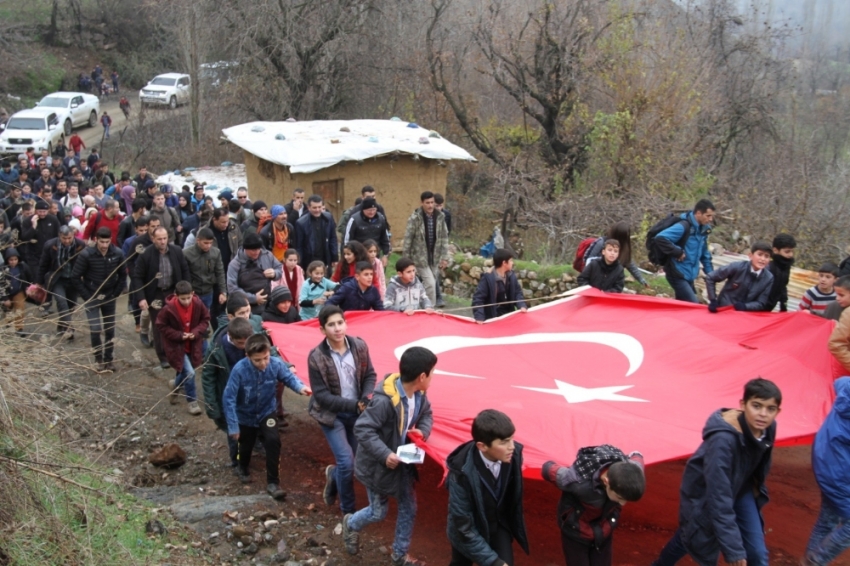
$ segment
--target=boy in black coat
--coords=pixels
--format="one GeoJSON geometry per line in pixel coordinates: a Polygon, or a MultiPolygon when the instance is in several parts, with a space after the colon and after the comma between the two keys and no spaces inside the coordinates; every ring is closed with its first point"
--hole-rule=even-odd
{"type": "Polygon", "coordinates": [[[720,409],[710,416],[703,430],[703,442],[687,463],[680,489],[679,528],[652,566],[672,566],[688,553],[699,566],[715,566],[721,553],[730,566],[767,566],[768,560],[761,509],[768,501],[765,480],[770,468],[776,429],[775,419],[780,410],[781,393],[775,383],[757,377],[746,384],[739,409],[720,409]]]}
{"type": "Polygon", "coordinates": [[[522,312],[527,312],[527,306],[524,300],[521,287],[513,271],[513,253],[505,249],[496,249],[493,258],[493,270],[483,275],[473,296],[472,302],[473,314],[476,322],[481,323],[487,320],[510,313],[518,309],[522,312]]]}
{"type": "Polygon", "coordinates": [[[528,544],[523,512],[522,445],[513,441],[515,428],[509,417],[498,411],[490,409],[479,412],[472,424],[472,440],[461,445],[447,457],[449,501],[447,533],[452,546],[452,558],[450,566],[470,566],[474,563],[483,566],[502,566],[514,564],[512,542],[514,538],[528,555],[528,544]]]}
{"type": "Polygon", "coordinates": [[[589,285],[604,292],[612,292],[619,293],[623,291],[625,282],[624,270],[622,264],[618,261],[619,253],[619,242],[613,238],[605,241],[601,257],[588,263],[578,278],[579,285],[589,285]]]}
{"type": "Polygon", "coordinates": [[[787,288],[790,278],[790,274],[794,261],[794,250],[797,244],[793,235],[781,233],[776,236],[772,243],[772,259],[769,268],[773,276],[773,283],[767,304],[763,310],[770,313],[778,303],[780,312],[786,312],[788,299],[787,288]]]}
{"type": "Polygon", "coordinates": [[[563,467],[552,461],[546,462],[542,469],[543,479],[553,483],[563,492],[558,505],[558,521],[561,532],[561,542],[567,566],[611,566],[613,554],[613,532],[617,525],[622,508],[627,502],[640,500],[645,490],[645,479],[643,471],[643,456],[638,452],[633,452],[627,456],[618,448],[608,445],[580,448],[571,467],[563,467]]]}

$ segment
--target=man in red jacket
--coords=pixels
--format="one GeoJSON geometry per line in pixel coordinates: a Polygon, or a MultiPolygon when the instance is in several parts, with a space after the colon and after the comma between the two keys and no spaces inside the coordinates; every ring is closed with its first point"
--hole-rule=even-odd
{"type": "Polygon", "coordinates": [[[103,210],[93,215],[89,220],[84,232],[83,240],[88,241],[92,240],[98,228],[105,227],[110,230],[112,237],[112,244],[117,246],[117,238],[120,224],[123,218],[120,212],[118,202],[113,199],[109,198],[105,200],[103,210]]]}

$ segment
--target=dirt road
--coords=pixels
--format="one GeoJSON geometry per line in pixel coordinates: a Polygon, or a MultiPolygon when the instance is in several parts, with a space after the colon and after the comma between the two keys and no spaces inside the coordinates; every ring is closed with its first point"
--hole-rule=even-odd
{"type": "MultiPolygon", "coordinates": [[[[201,503],[221,495],[263,494],[263,459],[256,456],[251,466],[255,482],[247,486],[240,485],[228,466],[225,437],[205,416],[193,417],[187,413],[185,402],[170,406],[166,398],[172,370],[159,370],[153,350],[142,348],[130,317],[125,314],[119,323],[117,351],[119,371],[114,374],[79,373],[72,378],[91,391],[89,403],[75,408],[75,417],[66,423],[81,435],[74,447],[101,466],[120,469],[128,484],[156,489],[158,505],[189,495],[201,503]],[[190,460],[182,468],[164,474],[147,463],[147,454],[169,442],[178,442],[186,451],[190,460]]],[[[395,506],[386,521],[364,532],[361,556],[350,557],[344,553],[341,538],[332,531],[341,518],[336,508],[326,508],[321,499],[324,467],[332,462],[331,453],[317,424],[306,414],[307,399],[288,393],[284,404],[292,414],[289,427],[282,430],[281,481],[289,496],[283,504],[268,499],[268,508],[281,515],[305,518],[301,532],[289,534],[292,544],[314,538],[332,550],[336,564],[371,565],[389,563],[384,553],[392,542],[395,506]]],[[[796,565],[817,514],[819,494],[811,472],[808,446],[777,449],[769,483],[772,499],[766,510],[767,542],[774,565],[796,565]]],[[[648,493],[641,502],[627,505],[615,541],[615,564],[649,565],[676,527],[678,487],[684,465],[683,460],[651,466],[647,471],[648,493]]],[[[450,552],[445,533],[447,493],[439,486],[443,470],[430,459],[421,469],[421,481],[417,487],[419,510],[411,553],[433,564],[447,564],[450,552]]],[[[543,481],[526,481],[525,507],[532,553],[528,558],[519,552],[515,565],[542,566],[563,564],[554,513],[559,493],[543,481]]],[[[217,519],[196,527],[206,555],[224,560],[236,556],[236,544],[208,542],[211,531],[224,531],[225,525],[217,519]]],[[[87,327],[83,316],[76,316],[77,339],[60,347],[80,359],[89,359],[87,327]]],[[[27,330],[49,334],[53,326],[40,318],[31,318],[27,330]]],[[[362,507],[367,501],[364,489],[357,484],[357,501],[362,507]]],[[[273,553],[273,546],[262,546],[256,560],[273,553]]],[[[834,563],[840,566],[850,566],[850,554],[846,554],[834,563]]],[[[119,299],[119,312],[125,311],[126,299],[119,299]]],[[[571,455],[558,455],[567,464],[571,455]]]]}

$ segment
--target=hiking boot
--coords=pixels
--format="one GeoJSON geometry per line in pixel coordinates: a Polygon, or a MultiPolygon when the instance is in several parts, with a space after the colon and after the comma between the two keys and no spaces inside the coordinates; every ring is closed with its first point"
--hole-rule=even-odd
{"type": "Polygon", "coordinates": [[[343,517],[342,526],[342,534],[346,551],[351,555],[356,555],[359,551],[359,533],[349,529],[348,522],[353,514],[347,514],[343,517]]]}
{"type": "Polygon", "coordinates": [[[391,556],[391,559],[394,566],[426,566],[426,563],[416,559],[412,557],[408,554],[402,556],[398,556],[393,553],[391,556]]]}
{"type": "Polygon", "coordinates": [[[282,500],[286,498],[286,492],[280,488],[278,484],[274,483],[270,483],[267,487],[267,491],[274,499],[278,500],[282,500]]]}
{"type": "Polygon", "coordinates": [[[138,334],[142,333],[141,332],[141,326],[138,324],[136,324],[135,327],[135,332],[138,334]]]}
{"type": "Polygon", "coordinates": [[[150,348],[152,345],[148,336],[148,334],[142,333],[140,333],[140,339],[143,346],[150,348]]]}
{"type": "Polygon", "coordinates": [[[331,506],[335,503],[337,492],[337,486],[334,477],[335,465],[328,465],[325,470],[326,482],[323,491],[323,500],[327,506],[331,506]]]}
{"type": "Polygon", "coordinates": [[[169,400],[170,404],[174,405],[178,403],[180,399],[180,394],[178,389],[175,384],[175,380],[171,379],[169,382],[170,391],[168,395],[169,400]]]}
{"type": "Polygon", "coordinates": [[[188,412],[192,415],[196,416],[201,414],[203,412],[202,411],[197,401],[193,401],[188,404],[188,412]]]}
{"type": "Polygon", "coordinates": [[[242,484],[247,484],[251,482],[251,478],[249,472],[245,470],[238,466],[236,472],[237,476],[242,484]]]}

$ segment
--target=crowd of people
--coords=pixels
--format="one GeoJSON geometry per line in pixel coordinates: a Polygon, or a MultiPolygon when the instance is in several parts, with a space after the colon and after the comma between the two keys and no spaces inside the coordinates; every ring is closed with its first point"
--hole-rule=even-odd
{"type": "MultiPolygon", "coordinates": [[[[310,397],[308,412],[322,430],[335,463],[325,468],[324,502],[340,507],[345,551],[358,554],[360,531],[386,517],[389,497],[397,499],[398,513],[390,561],[398,566],[423,564],[409,554],[416,513],[416,466],[405,461],[399,447],[429,438],[433,420],[427,395],[438,359],[431,350],[414,346],[402,354],[398,370],[379,381],[365,341],[347,333],[346,312],[363,310],[437,313],[443,306],[439,271],[448,265],[451,218],[442,196],[424,191],[405,228],[401,255],[388,282],[384,276],[392,246],[389,224],[372,186],[363,187],[361,198],[343,214],[339,226],[320,197],[296,188],[289,203],[252,202],[245,187],[208,196],[201,182],[177,192],[171,185],[158,185],[144,166],[135,177],[123,171],[117,180],[93,147],[85,160],[72,140],[62,157],[27,153],[0,169],[0,247],[0,301],[20,337],[26,336],[23,314],[28,297],[44,313],[56,309],[56,335],[62,340],[74,340],[73,312],[84,310],[97,371],[115,371],[114,343],[118,300],[124,293],[142,346],[154,348],[161,367],[173,369],[169,395],[173,404],[185,399],[190,415],[206,414],[227,436],[229,464],[240,481],[251,483],[250,461],[257,442],[265,448],[266,489],[273,498],[286,497],[280,485],[280,427],[288,426],[282,400],[284,387],[310,397]],[[295,322],[317,318],[323,338],[308,356],[307,383],[280,356],[263,324],[295,322]],[[354,478],[367,488],[368,505],[357,510],[354,478]],[[200,371],[203,403],[199,402],[195,371],[200,371]]],[[[729,564],[768,564],[760,515],[782,396],[774,383],[756,378],[746,384],[738,409],[717,411],[708,418],[701,445],[689,461],[682,480],[680,527],[654,564],[665,566],[689,554],[700,564],[715,564],[721,552],[729,564]]],[[[448,524],[452,566],[513,564],[513,540],[527,553],[530,549],[523,517],[522,446],[514,441],[515,428],[507,414],[486,409],[473,420],[470,439],[447,458],[449,499],[448,524]]],[[[729,307],[742,311],[784,310],[796,240],[786,233],[752,245],[749,258],[714,271],[706,243],[716,207],[704,199],[689,212],[664,218],[648,234],[649,257],[662,266],[678,300],[698,302],[694,281],[704,273],[710,313],[729,307]]],[[[548,461],[541,474],[562,492],[557,511],[564,555],[569,566],[606,566],[612,563],[612,539],[623,504],[640,499],[646,489],[641,455],[606,445],[581,449],[570,467],[548,461]]],[[[848,439],[848,377],[835,383],[839,399],[815,442],[815,472],[825,498],[803,562],[823,566],[849,545],[847,492],[850,454],[834,439],[848,439]]],[[[581,282],[607,292],[622,292],[626,269],[644,286],[648,282],[632,260],[630,227],[620,223],[580,248],[581,282]]],[[[850,277],[840,267],[828,262],[819,270],[819,284],[808,290],[799,308],[839,321],[829,347],[850,374],[850,277]]],[[[472,299],[474,319],[480,323],[527,307],[509,249],[496,249],[492,269],[483,275],[472,299]]]]}

